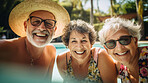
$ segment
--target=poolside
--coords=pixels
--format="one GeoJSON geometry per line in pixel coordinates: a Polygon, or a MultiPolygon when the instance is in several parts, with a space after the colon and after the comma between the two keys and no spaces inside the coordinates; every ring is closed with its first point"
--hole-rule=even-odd
{"type": "MultiPolygon", "coordinates": [[[[53,71],[52,81],[55,83],[62,83],[63,81],[63,80],[59,73],[57,68],[56,61],[55,62],[55,63],[53,71]]],[[[61,53],[68,50],[63,43],[50,43],[53,44],[56,48],[56,52],[57,50],[56,56],[60,53],[61,53]]],[[[142,41],[138,42],[139,47],[144,46],[148,46],[148,41],[142,41]]],[[[100,42],[96,42],[93,46],[94,47],[99,47],[104,49],[100,44],[100,42]]],[[[121,83],[120,80],[121,79],[118,79],[118,83],[121,83]]]]}

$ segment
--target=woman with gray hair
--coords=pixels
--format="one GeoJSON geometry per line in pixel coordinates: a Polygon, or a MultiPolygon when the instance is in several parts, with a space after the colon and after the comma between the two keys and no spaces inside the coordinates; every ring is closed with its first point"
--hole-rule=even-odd
{"type": "Polygon", "coordinates": [[[129,20],[120,18],[118,17],[112,17],[114,18],[107,19],[103,27],[99,32],[99,38],[100,42],[104,47],[108,53],[109,54],[117,61],[116,65],[118,72],[120,78],[123,83],[147,83],[148,81],[148,46],[142,47],[138,47],[138,41],[140,38],[141,37],[140,32],[140,25],[136,24],[135,24],[129,20]]]}
{"type": "Polygon", "coordinates": [[[81,20],[72,20],[64,29],[64,33],[62,37],[63,42],[69,49],[69,51],[63,53],[57,56],[57,65],[60,73],[63,78],[64,82],[77,83],[75,82],[81,83],[79,82],[86,83],[91,83],[89,82],[98,83],[103,83],[101,82],[108,83],[116,83],[117,81],[117,76],[114,62],[104,49],[98,48],[92,48],[92,45],[95,43],[96,39],[96,34],[94,28],[89,24],[81,20]]]}

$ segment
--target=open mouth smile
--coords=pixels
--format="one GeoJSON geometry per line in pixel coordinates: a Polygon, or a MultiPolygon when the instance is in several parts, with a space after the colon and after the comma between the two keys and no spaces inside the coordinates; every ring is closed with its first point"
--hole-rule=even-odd
{"type": "Polygon", "coordinates": [[[114,53],[117,55],[122,56],[128,53],[130,51],[125,51],[127,52],[118,53],[114,53]]]}
{"type": "Polygon", "coordinates": [[[36,35],[38,37],[47,37],[48,35],[49,34],[39,33],[33,33],[33,35],[36,35]]]}
{"type": "Polygon", "coordinates": [[[76,54],[81,55],[85,53],[87,51],[85,50],[81,52],[74,51],[76,54]]]}

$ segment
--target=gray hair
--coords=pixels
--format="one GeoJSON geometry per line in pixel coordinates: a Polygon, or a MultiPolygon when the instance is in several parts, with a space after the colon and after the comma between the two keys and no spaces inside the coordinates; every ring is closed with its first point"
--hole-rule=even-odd
{"type": "Polygon", "coordinates": [[[106,19],[103,27],[99,32],[98,34],[99,36],[100,43],[102,46],[105,42],[107,37],[107,33],[108,35],[109,31],[112,31],[110,30],[114,31],[115,34],[118,30],[119,30],[123,28],[127,30],[131,36],[132,35],[134,37],[138,38],[139,41],[141,37],[140,30],[140,28],[141,26],[137,24],[134,24],[134,20],[133,22],[129,20],[118,17],[111,17],[113,18],[106,19]]]}
{"type": "Polygon", "coordinates": [[[63,30],[64,34],[62,36],[62,40],[65,45],[68,46],[69,42],[69,40],[71,32],[75,30],[76,31],[80,33],[85,34],[83,33],[89,34],[89,39],[91,44],[93,45],[95,43],[96,39],[96,33],[93,26],[83,21],[78,19],[79,20],[74,20],[69,23],[63,30]]]}

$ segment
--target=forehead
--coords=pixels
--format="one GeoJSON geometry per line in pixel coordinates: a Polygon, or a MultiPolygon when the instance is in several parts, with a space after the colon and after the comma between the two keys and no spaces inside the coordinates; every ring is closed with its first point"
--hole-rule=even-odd
{"type": "Polygon", "coordinates": [[[70,38],[88,38],[89,37],[87,33],[81,33],[74,30],[74,32],[73,30],[70,34],[70,38]]]}
{"type": "Polygon", "coordinates": [[[128,30],[124,28],[120,28],[119,30],[115,31],[111,30],[109,31],[106,39],[108,40],[111,39],[116,39],[121,38],[119,37],[125,35],[129,35],[129,34],[128,30]]]}
{"type": "Polygon", "coordinates": [[[51,12],[43,10],[37,10],[39,11],[35,11],[30,14],[30,16],[35,16],[39,17],[43,19],[55,19],[55,17],[51,12]]]}

